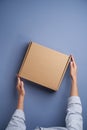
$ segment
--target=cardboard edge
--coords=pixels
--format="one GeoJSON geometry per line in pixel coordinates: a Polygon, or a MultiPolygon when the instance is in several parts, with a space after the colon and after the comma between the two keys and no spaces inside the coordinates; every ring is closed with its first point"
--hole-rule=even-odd
{"type": "Polygon", "coordinates": [[[71,60],[71,55],[70,55],[65,66],[64,70],[59,83],[58,86],[57,90],[56,88],[55,91],[57,91],[60,87],[60,85],[62,81],[66,71],[71,60]]]}
{"type": "Polygon", "coordinates": [[[21,77],[21,72],[24,64],[27,57],[27,55],[31,47],[32,43],[32,41],[30,41],[26,52],[23,59],[22,64],[19,71],[17,75],[20,77],[21,77]]]}

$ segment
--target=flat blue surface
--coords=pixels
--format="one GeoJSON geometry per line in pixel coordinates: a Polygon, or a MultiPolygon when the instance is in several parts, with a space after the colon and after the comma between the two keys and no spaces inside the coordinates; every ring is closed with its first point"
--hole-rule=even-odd
{"type": "MultiPolygon", "coordinates": [[[[27,48],[28,42],[31,40],[58,51],[68,54],[73,54],[76,60],[78,68],[78,81],[79,93],[81,98],[83,109],[84,126],[84,130],[87,130],[87,57],[87,1],[85,0],[13,0],[0,0],[0,130],[4,130],[8,123],[13,113],[16,108],[17,102],[16,79],[16,74],[19,70],[23,58],[27,48]]],[[[46,127],[53,126],[65,126],[65,121],[64,121],[66,113],[67,101],[70,91],[70,84],[69,67],[63,80],[59,91],[55,92],[50,91],[40,86],[30,82],[25,81],[25,88],[26,92],[24,108],[26,119],[27,130],[33,130],[37,126],[42,126],[46,127]]]]}

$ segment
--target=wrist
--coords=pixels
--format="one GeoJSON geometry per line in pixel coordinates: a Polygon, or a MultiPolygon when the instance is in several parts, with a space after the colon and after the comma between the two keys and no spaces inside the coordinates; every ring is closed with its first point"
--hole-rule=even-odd
{"type": "Polygon", "coordinates": [[[19,95],[18,98],[18,100],[24,100],[24,95],[19,95]]]}
{"type": "Polygon", "coordinates": [[[24,102],[24,96],[19,96],[18,99],[18,103],[19,103],[23,104],[24,102]]]}
{"type": "Polygon", "coordinates": [[[77,82],[77,77],[75,76],[76,77],[71,77],[72,82],[77,82]]]}
{"type": "Polygon", "coordinates": [[[77,86],[77,79],[76,78],[71,80],[72,86],[77,86]]]}
{"type": "Polygon", "coordinates": [[[19,109],[23,110],[24,104],[24,96],[21,96],[21,94],[18,98],[18,102],[17,109],[19,109]]]}

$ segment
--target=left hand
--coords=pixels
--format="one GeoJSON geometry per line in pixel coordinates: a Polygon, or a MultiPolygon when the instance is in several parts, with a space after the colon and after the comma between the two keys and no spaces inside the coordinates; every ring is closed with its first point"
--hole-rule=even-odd
{"type": "Polygon", "coordinates": [[[17,87],[18,94],[19,98],[20,96],[24,97],[25,95],[24,82],[19,78],[21,77],[16,78],[18,79],[17,84],[16,88],[17,87]]]}

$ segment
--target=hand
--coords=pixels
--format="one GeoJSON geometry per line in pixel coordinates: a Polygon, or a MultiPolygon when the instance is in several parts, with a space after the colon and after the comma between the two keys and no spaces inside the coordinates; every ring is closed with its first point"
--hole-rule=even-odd
{"type": "Polygon", "coordinates": [[[18,96],[20,97],[21,96],[25,97],[23,96],[25,96],[25,92],[23,80],[22,82],[19,76],[18,78],[17,85],[18,96]]]}
{"type": "Polygon", "coordinates": [[[77,66],[73,56],[71,56],[70,69],[70,73],[72,80],[75,80],[76,82],[77,76],[77,66]]]}
{"type": "Polygon", "coordinates": [[[77,66],[73,56],[71,56],[70,69],[70,73],[72,81],[71,84],[71,94],[69,95],[74,96],[78,96],[78,92],[77,81],[77,66]]]}
{"type": "Polygon", "coordinates": [[[24,106],[24,100],[25,92],[23,80],[22,82],[19,76],[18,78],[17,84],[18,98],[18,102],[17,109],[19,109],[23,110],[24,106]]]}

